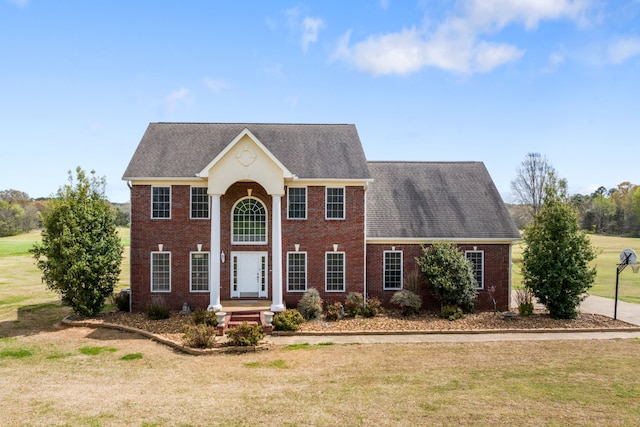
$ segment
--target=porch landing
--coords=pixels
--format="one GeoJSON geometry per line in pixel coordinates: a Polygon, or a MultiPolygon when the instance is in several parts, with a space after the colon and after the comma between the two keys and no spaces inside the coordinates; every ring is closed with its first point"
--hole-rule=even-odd
{"type": "Polygon", "coordinates": [[[221,301],[222,310],[228,313],[237,312],[255,312],[270,311],[271,305],[271,299],[258,300],[260,299],[246,300],[241,300],[235,299],[233,300],[225,300],[221,301]]]}

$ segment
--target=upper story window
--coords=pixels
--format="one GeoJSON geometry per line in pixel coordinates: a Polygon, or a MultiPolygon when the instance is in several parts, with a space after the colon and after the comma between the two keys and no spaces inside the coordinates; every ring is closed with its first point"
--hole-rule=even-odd
{"type": "Polygon", "coordinates": [[[170,185],[165,187],[152,187],[152,196],[151,217],[159,219],[167,219],[171,218],[171,189],[170,185]]]}
{"type": "Polygon", "coordinates": [[[384,290],[398,290],[402,288],[402,252],[393,250],[391,251],[384,251],[384,264],[383,268],[384,272],[384,290]]]}
{"type": "Polygon", "coordinates": [[[306,219],[307,215],[306,209],[307,207],[307,192],[305,187],[288,187],[288,219],[306,219]]]}
{"type": "Polygon", "coordinates": [[[484,251],[474,250],[472,251],[465,251],[465,256],[467,260],[471,261],[473,270],[474,276],[478,284],[478,289],[484,289],[484,251]]]}
{"type": "Polygon", "coordinates": [[[345,191],[343,187],[326,187],[326,219],[345,219],[344,210],[345,198],[344,191],[345,191]]]}
{"type": "Polygon", "coordinates": [[[191,187],[191,219],[209,219],[209,198],[207,193],[208,187],[191,187]]]}
{"type": "Polygon", "coordinates": [[[266,210],[261,201],[255,198],[246,198],[239,201],[235,206],[233,210],[232,227],[232,239],[233,243],[252,243],[267,244],[267,223],[266,210]]]}

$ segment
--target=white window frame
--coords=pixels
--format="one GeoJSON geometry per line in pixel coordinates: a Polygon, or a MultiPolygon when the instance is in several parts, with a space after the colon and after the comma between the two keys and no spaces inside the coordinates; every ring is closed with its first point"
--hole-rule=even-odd
{"type": "Polygon", "coordinates": [[[170,293],[172,288],[172,261],[171,252],[167,251],[152,251],[150,257],[150,289],[152,293],[170,293]],[[154,282],[154,256],[158,255],[163,254],[168,255],[168,281],[169,289],[154,289],[156,284],[154,282]]]}
{"type": "Polygon", "coordinates": [[[394,290],[394,291],[403,289],[403,252],[400,250],[384,250],[383,253],[383,290],[394,290]],[[387,254],[400,254],[400,283],[399,287],[391,287],[387,285],[387,254]]]}
{"type": "Polygon", "coordinates": [[[266,204],[260,199],[256,197],[244,197],[236,201],[231,210],[231,225],[231,243],[235,245],[268,245],[269,239],[269,219],[268,215],[269,213],[266,204]],[[235,238],[234,228],[235,218],[235,210],[238,204],[246,200],[254,200],[258,202],[263,206],[265,213],[265,226],[264,241],[236,241],[235,238]]]}
{"type": "Polygon", "coordinates": [[[339,293],[340,292],[344,293],[346,290],[346,253],[344,252],[330,251],[332,252],[325,252],[325,292],[339,293]],[[328,260],[330,255],[342,255],[342,272],[341,270],[342,278],[342,289],[329,289],[329,262],[328,260]]]}
{"type": "Polygon", "coordinates": [[[287,292],[306,292],[308,283],[308,259],[307,252],[297,251],[299,252],[287,252],[287,292]],[[304,255],[304,285],[303,289],[291,289],[290,278],[290,265],[291,267],[290,261],[292,255],[304,255]]]}
{"type": "Polygon", "coordinates": [[[206,251],[191,251],[190,254],[190,271],[189,275],[190,287],[190,292],[199,293],[205,292],[207,293],[209,292],[210,274],[210,252],[206,251]],[[193,266],[194,255],[207,255],[206,265],[205,263],[206,269],[206,273],[207,277],[206,284],[206,289],[194,289],[193,278],[194,271],[193,266]]]}
{"type": "Polygon", "coordinates": [[[346,191],[345,187],[325,187],[325,220],[344,220],[346,216],[346,191]],[[335,189],[342,190],[342,217],[329,217],[329,193],[328,195],[330,189],[335,191],[335,189]]]}
{"type": "MultiPolygon", "coordinates": [[[[287,187],[287,219],[296,220],[306,220],[308,211],[308,192],[307,187],[287,187]],[[292,203],[290,199],[291,195],[291,191],[292,189],[300,190],[304,190],[304,217],[291,217],[291,212],[290,208],[292,203]]],[[[300,202],[295,202],[298,203],[300,202]]]]}
{"type": "Polygon", "coordinates": [[[198,217],[194,217],[193,214],[193,210],[194,200],[193,202],[194,192],[193,194],[194,189],[203,189],[208,190],[208,188],[203,186],[191,186],[190,191],[190,219],[201,220],[205,220],[210,219],[210,213],[211,209],[210,204],[210,199],[208,195],[205,190],[206,200],[207,210],[207,214],[206,216],[198,217]]]}
{"type": "Polygon", "coordinates": [[[476,267],[474,261],[470,259],[470,255],[480,254],[480,279],[478,282],[478,287],[475,289],[484,289],[484,281],[485,263],[484,250],[465,250],[465,258],[471,262],[473,267],[474,276],[477,281],[476,272],[476,267]]]}
{"type": "Polygon", "coordinates": [[[152,186],[151,189],[150,205],[151,210],[150,215],[152,219],[159,220],[170,220],[172,215],[172,186],[152,186]],[[168,188],[169,192],[169,206],[168,210],[170,214],[166,217],[155,216],[154,204],[156,203],[154,200],[154,190],[158,188],[168,188]]]}

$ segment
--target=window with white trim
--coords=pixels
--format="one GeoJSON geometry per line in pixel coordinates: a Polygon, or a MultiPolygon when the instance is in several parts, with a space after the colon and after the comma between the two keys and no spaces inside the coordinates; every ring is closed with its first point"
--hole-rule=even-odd
{"type": "Polygon", "coordinates": [[[232,239],[233,243],[250,243],[267,244],[267,222],[266,209],[260,200],[253,198],[246,198],[239,201],[234,207],[233,212],[232,239]]]}
{"type": "Polygon", "coordinates": [[[292,292],[305,292],[307,289],[307,256],[306,252],[287,252],[287,291],[292,292]]]}
{"type": "Polygon", "coordinates": [[[345,217],[344,211],[345,203],[345,189],[342,187],[326,187],[326,219],[344,219],[345,217]]]}
{"type": "Polygon", "coordinates": [[[167,186],[168,187],[152,187],[152,196],[151,217],[155,219],[171,219],[171,187],[167,186]]]}
{"type": "Polygon", "coordinates": [[[191,219],[209,219],[209,197],[207,193],[208,189],[207,187],[191,187],[191,219]]]}
{"type": "Polygon", "coordinates": [[[191,292],[209,292],[209,252],[191,252],[190,261],[190,288],[191,292]]]}
{"type": "Polygon", "coordinates": [[[326,252],[325,259],[325,287],[327,292],[345,292],[345,252],[326,252]]]}
{"type": "Polygon", "coordinates": [[[466,259],[472,263],[472,267],[475,278],[478,284],[478,289],[484,289],[484,251],[472,250],[474,251],[465,251],[465,255],[466,259]]]}
{"type": "Polygon", "coordinates": [[[171,252],[151,252],[151,292],[171,292],[171,252]]]}
{"type": "Polygon", "coordinates": [[[397,290],[402,289],[403,283],[402,279],[403,275],[402,262],[402,251],[390,250],[392,251],[384,251],[383,269],[384,273],[384,283],[383,288],[386,290],[397,290]]]}
{"type": "Polygon", "coordinates": [[[288,191],[288,219],[307,219],[307,214],[306,210],[307,208],[307,191],[306,187],[289,187],[287,191],[288,191]]]}

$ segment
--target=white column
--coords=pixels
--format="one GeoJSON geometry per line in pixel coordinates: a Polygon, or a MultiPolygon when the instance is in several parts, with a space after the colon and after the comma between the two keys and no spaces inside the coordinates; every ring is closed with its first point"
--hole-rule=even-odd
{"type": "Polygon", "coordinates": [[[281,195],[272,195],[272,300],[271,311],[284,311],[285,309],[283,302],[282,283],[282,241],[281,218],[281,195]]]}
{"type": "Polygon", "coordinates": [[[210,303],[207,310],[219,311],[223,309],[220,300],[220,279],[221,273],[220,240],[221,236],[220,229],[220,195],[211,195],[211,204],[210,261],[209,287],[210,291],[210,303]]]}

